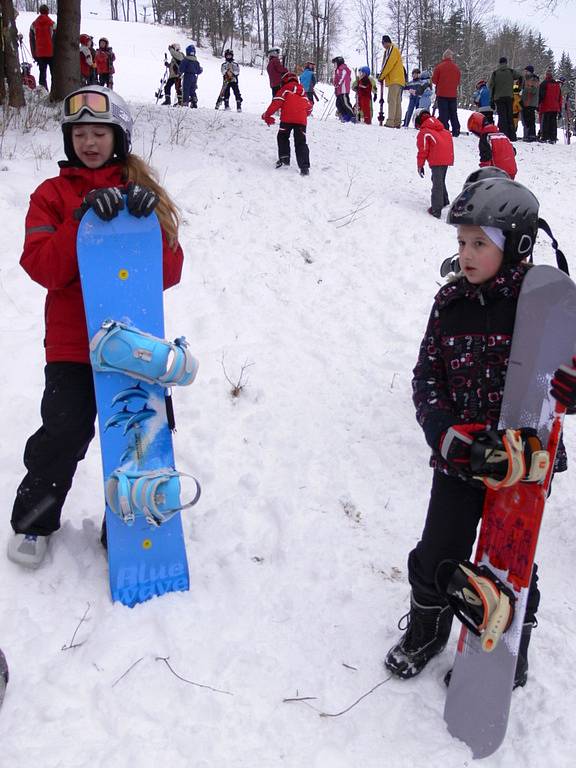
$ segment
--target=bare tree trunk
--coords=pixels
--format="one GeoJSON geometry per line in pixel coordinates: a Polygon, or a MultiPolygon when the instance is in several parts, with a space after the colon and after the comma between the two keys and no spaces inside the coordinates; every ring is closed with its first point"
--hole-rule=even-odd
{"type": "Polygon", "coordinates": [[[0,72],[2,83],[0,94],[3,102],[5,98],[4,76],[8,82],[8,102],[11,107],[23,107],[25,103],[18,54],[18,43],[13,4],[12,0],[0,0],[0,5],[2,16],[2,34],[4,51],[3,52],[3,72],[0,72]]]}
{"type": "Polygon", "coordinates": [[[54,49],[52,83],[50,97],[51,101],[61,101],[70,92],[80,87],[81,82],[80,75],[79,39],[81,14],[80,5],[80,0],[58,0],[58,20],[54,49]]]}

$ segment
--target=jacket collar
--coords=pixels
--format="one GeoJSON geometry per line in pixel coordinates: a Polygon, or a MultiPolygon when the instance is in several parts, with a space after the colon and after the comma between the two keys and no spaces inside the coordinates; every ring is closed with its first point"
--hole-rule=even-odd
{"type": "Polygon", "coordinates": [[[456,300],[462,298],[479,301],[485,303],[501,298],[517,298],[520,292],[523,279],[530,265],[524,262],[515,265],[505,264],[494,278],[490,281],[481,285],[473,285],[463,276],[456,279],[441,288],[436,297],[436,301],[439,307],[444,307],[456,300]]]}

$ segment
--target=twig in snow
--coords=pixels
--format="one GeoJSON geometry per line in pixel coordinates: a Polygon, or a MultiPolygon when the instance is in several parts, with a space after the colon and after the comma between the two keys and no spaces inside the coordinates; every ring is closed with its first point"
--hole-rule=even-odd
{"type": "Polygon", "coordinates": [[[202,688],[210,690],[217,693],[220,693],[232,696],[235,695],[231,692],[227,691],[218,689],[208,685],[198,683],[184,678],[177,673],[169,663],[168,657],[156,657],[156,661],[163,661],[175,677],[184,682],[191,685],[202,688]]]}
{"type": "Polygon", "coordinates": [[[317,697],[310,696],[308,697],[298,697],[286,698],[282,699],[283,703],[300,702],[305,702],[313,700],[317,700],[317,697]]]}
{"type": "Polygon", "coordinates": [[[355,667],[344,662],[342,662],[342,666],[350,670],[354,671],[358,671],[358,668],[355,667]]]}
{"type": "Polygon", "coordinates": [[[130,666],[112,685],[112,688],[116,686],[124,677],[128,675],[133,668],[141,661],[145,658],[141,657],[130,666]]]}
{"type": "Polygon", "coordinates": [[[348,712],[364,699],[371,694],[380,687],[391,679],[392,675],[388,675],[385,679],[381,681],[368,691],[361,696],[355,701],[345,709],[341,711],[336,713],[332,713],[320,712],[319,715],[321,717],[338,717],[348,712]]]}
{"type": "Polygon", "coordinates": [[[69,644],[62,646],[61,650],[64,651],[74,648],[79,647],[83,645],[85,641],[79,643],[75,643],[75,638],[78,631],[80,627],[84,622],[89,611],[91,606],[90,603],[87,603],[87,607],[74,632],[71,640],[69,644]]]}
{"type": "Polygon", "coordinates": [[[245,372],[247,368],[252,366],[255,363],[246,361],[242,366],[237,382],[234,382],[229,376],[226,370],[224,360],[224,355],[222,355],[221,364],[225,377],[228,382],[231,386],[230,394],[235,398],[239,397],[247,383],[247,378],[245,381],[244,378],[245,372]]]}

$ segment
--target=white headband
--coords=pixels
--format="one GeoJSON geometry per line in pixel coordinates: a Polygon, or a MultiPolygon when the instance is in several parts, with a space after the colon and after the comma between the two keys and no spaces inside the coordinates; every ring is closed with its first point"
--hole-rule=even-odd
{"type": "Polygon", "coordinates": [[[482,230],[486,235],[500,250],[504,251],[505,241],[505,236],[502,230],[494,227],[486,226],[480,226],[482,230]]]}

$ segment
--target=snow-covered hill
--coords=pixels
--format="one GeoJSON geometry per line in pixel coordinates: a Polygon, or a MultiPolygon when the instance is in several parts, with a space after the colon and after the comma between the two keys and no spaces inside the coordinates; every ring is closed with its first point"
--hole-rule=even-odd
{"type": "MultiPolygon", "coordinates": [[[[342,716],[320,719],[318,712],[339,713],[385,678],[381,659],[398,634],[396,623],[407,607],[406,555],[421,533],[429,487],[428,452],[413,413],[409,381],[444,257],[456,251],[454,230],[426,214],[431,182],[416,175],[414,130],[396,131],[311,119],[308,132],[312,166],[310,178],[300,178],[295,167],[275,171],[276,133],[258,118],[270,99],[266,75],[243,68],[244,114],[217,112],[212,108],[219,88],[219,61],[201,50],[200,110],[183,111],[153,105],[166,45],[178,37],[172,29],[87,18],[82,30],[109,38],[117,54],[117,90],[128,98],[137,117],[134,148],[155,166],[183,211],[181,241],[187,258],[181,285],[165,294],[169,336],[185,333],[202,365],[195,386],[176,393],[178,466],[201,478],[203,499],[184,520],[192,583],[191,592],[160,598],[131,610],[110,603],[105,557],[98,540],[102,508],[99,450],[95,441],[80,468],[45,567],[31,574],[0,557],[0,643],[11,665],[11,680],[0,718],[0,765],[12,768],[157,768],[454,768],[471,764],[470,752],[447,734],[442,717],[445,692],[441,677],[449,666],[455,642],[414,682],[388,681],[342,716]],[[231,398],[224,370],[236,382],[244,366],[247,382],[239,398],[231,398]],[[175,677],[160,656],[183,678],[218,690],[193,686],[175,677]],[[308,702],[283,703],[289,697],[312,697],[308,702]]],[[[23,472],[22,453],[27,436],[38,426],[43,372],[43,293],[18,266],[28,196],[63,156],[58,123],[49,121],[44,130],[23,133],[11,124],[0,138],[0,249],[0,370],[4,513],[0,549],[6,548],[12,499],[23,472]]],[[[531,650],[529,685],[515,693],[508,737],[500,751],[482,765],[566,768],[574,762],[576,694],[569,675],[576,664],[576,616],[572,605],[576,468],[556,478],[544,524],[539,555],[543,600],[531,650]]],[[[573,147],[518,144],[519,179],[538,194],[542,211],[576,270],[573,147]]],[[[456,141],[456,166],[447,173],[451,197],[477,164],[476,140],[462,135],[456,141]]],[[[537,261],[552,263],[551,249],[544,238],[537,248],[537,261]]],[[[575,426],[567,424],[567,445],[576,462],[575,426]]],[[[20,14],[22,31],[33,16],[20,14]]]]}

